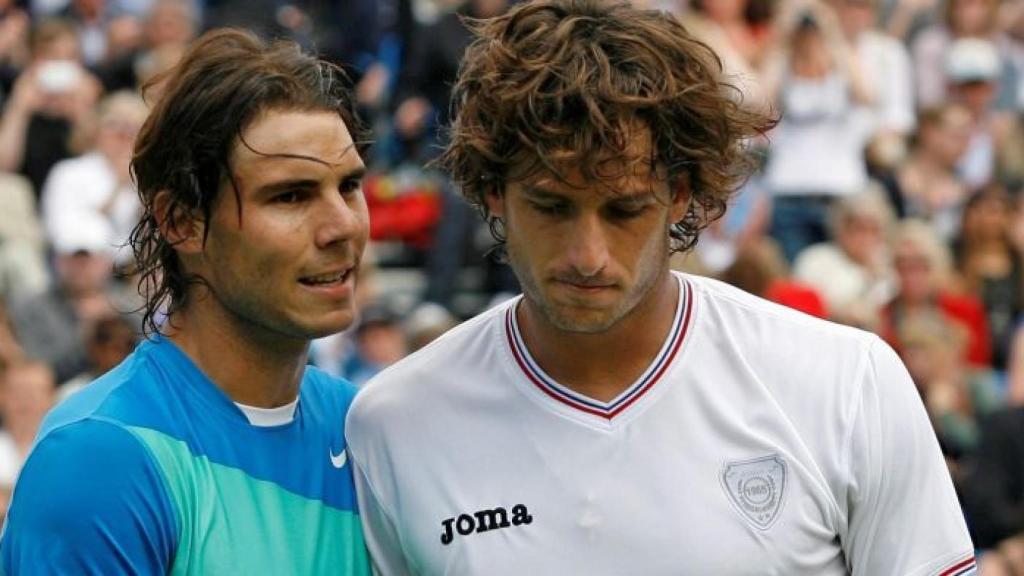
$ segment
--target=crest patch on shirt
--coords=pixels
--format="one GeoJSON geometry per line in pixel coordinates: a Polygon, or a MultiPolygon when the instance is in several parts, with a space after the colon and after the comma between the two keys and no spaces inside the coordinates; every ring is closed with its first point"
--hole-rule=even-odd
{"type": "Polygon", "coordinates": [[[786,462],[778,454],[754,459],[726,463],[721,474],[721,481],[727,495],[738,511],[758,529],[763,530],[770,528],[777,518],[784,502],[787,474],[786,462]]]}

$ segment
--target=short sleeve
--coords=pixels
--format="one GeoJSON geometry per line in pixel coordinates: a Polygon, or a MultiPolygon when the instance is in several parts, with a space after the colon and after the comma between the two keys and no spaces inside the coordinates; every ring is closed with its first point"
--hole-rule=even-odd
{"type": "Polygon", "coordinates": [[[28,458],[16,485],[0,545],[0,565],[4,574],[76,574],[81,575],[166,574],[171,567],[176,549],[178,520],[161,473],[145,447],[128,431],[112,423],[93,420],[83,420],[53,430],[39,441],[28,458]]]}
{"type": "Polygon", "coordinates": [[[900,359],[889,346],[876,339],[869,347],[868,364],[860,390],[849,450],[848,524],[842,538],[851,575],[949,576],[974,573],[973,548],[950,476],[931,425],[916,389],[900,359]]]}

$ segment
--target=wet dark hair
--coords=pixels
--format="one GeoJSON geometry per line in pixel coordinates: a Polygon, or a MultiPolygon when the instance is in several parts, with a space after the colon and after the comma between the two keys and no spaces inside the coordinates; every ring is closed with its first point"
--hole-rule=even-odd
{"type": "Polygon", "coordinates": [[[505,184],[549,173],[565,182],[564,169],[576,168],[588,182],[623,176],[609,173],[616,160],[629,172],[642,165],[672,185],[689,184],[691,207],[684,219],[671,225],[672,250],[685,252],[695,244],[700,231],[724,213],[727,200],[756,165],[746,142],[771,128],[772,119],[743,107],[739,91],[724,81],[721,62],[711,49],[691,36],[673,16],[657,11],[635,9],[625,2],[598,0],[540,0],[520,4],[499,18],[468,22],[476,36],[465,57],[452,95],[455,114],[448,146],[440,162],[460,185],[466,198],[481,210],[501,248],[505,239],[500,221],[490,215],[484,199],[489,192],[504,193],[505,184]],[[638,121],[651,134],[651,158],[629,158],[638,121]]]}
{"type": "Polygon", "coordinates": [[[176,67],[150,81],[146,93],[159,91],[159,96],[137,138],[132,165],[144,212],[128,240],[135,257],[135,273],[139,274],[139,290],[145,301],[143,328],[147,334],[160,332],[160,315],[169,315],[186,306],[188,286],[203,282],[203,278],[184,271],[172,243],[161,235],[160,226],[183,216],[209,221],[215,201],[228,182],[238,195],[229,167],[231,153],[243,130],[261,113],[269,109],[336,112],[346,124],[360,154],[364,154],[369,138],[355,111],[348,78],[339,67],[304,52],[292,41],[268,43],[249,31],[222,29],[205,33],[190,48],[176,67]],[[155,211],[157,196],[167,193],[168,207],[161,223],[155,211]]]}

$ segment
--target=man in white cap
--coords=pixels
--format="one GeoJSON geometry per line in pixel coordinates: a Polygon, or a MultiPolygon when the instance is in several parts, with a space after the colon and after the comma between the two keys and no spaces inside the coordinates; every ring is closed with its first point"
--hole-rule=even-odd
{"type": "Polygon", "coordinates": [[[59,383],[86,369],[86,355],[79,329],[84,323],[113,312],[109,296],[113,275],[112,259],[114,251],[111,229],[106,221],[97,216],[79,218],[75,225],[63,228],[50,238],[55,254],[55,275],[53,285],[46,292],[15,299],[9,309],[12,323],[18,338],[28,355],[46,361],[54,370],[59,383]]]}
{"type": "Polygon", "coordinates": [[[971,113],[974,126],[970,143],[958,167],[958,172],[965,185],[970,189],[975,189],[988,183],[992,178],[996,151],[1001,135],[1005,133],[1008,119],[996,110],[1000,89],[1000,80],[1004,69],[1002,60],[995,44],[987,40],[976,38],[964,38],[956,41],[950,46],[945,59],[945,71],[949,82],[947,92],[951,101],[961,104],[971,113]]]}

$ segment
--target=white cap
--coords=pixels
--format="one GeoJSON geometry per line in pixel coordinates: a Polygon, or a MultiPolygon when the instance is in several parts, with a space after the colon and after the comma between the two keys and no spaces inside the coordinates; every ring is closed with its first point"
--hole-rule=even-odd
{"type": "Polygon", "coordinates": [[[83,212],[73,216],[73,223],[58,230],[53,230],[51,241],[56,254],[69,255],[84,252],[101,255],[112,256],[115,251],[114,232],[110,222],[100,214],[88,212],[83,212]]]}
{"type": "Polygon", "coordinates": [[[1002,64],[997,48],[991,41],[975,38],[964,38],[955,41],[946,52],[945,71],[950,80],[955,83],[962,83],[980,81],[995,81],[1001,76],[1002,64]]]}

